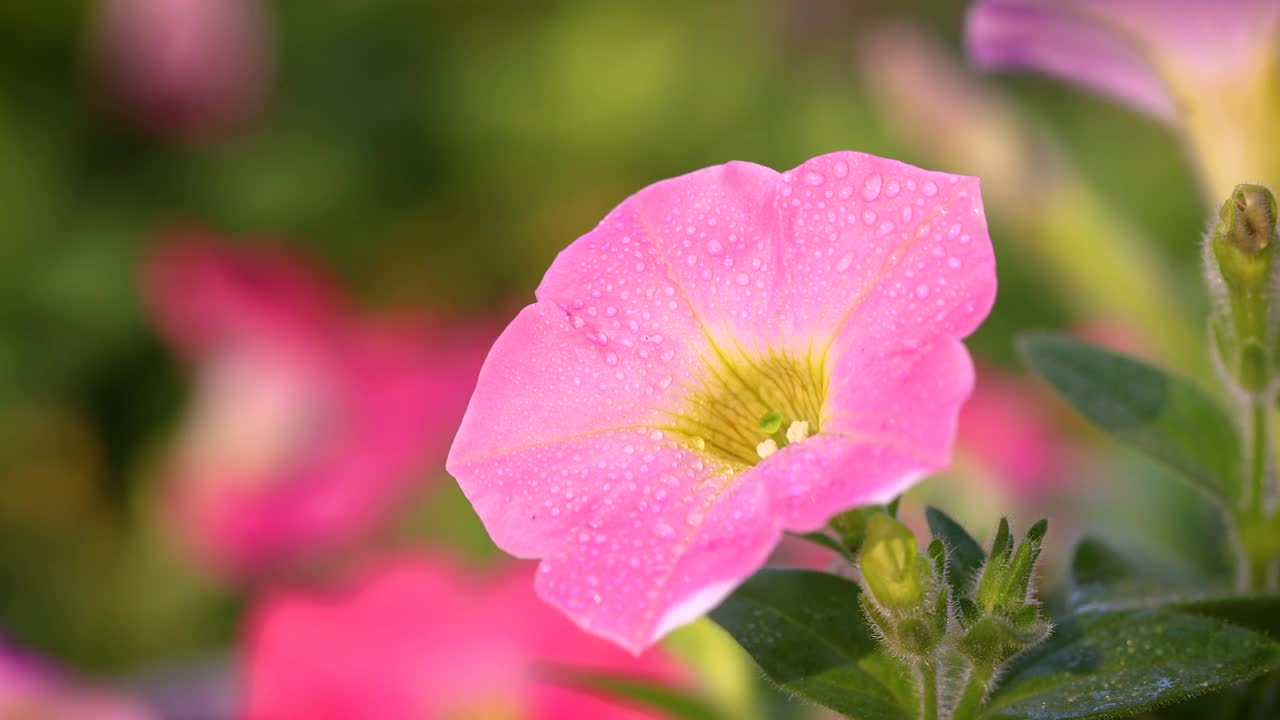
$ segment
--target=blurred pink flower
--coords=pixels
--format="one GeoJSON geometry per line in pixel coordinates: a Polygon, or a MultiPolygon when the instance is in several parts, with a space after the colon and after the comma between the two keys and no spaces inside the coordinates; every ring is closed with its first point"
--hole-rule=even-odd
{"type": "Polygon", "coordinates": [[[105,88],[127,112],[152,129],[187,135],[198,135],[225,129],[254,111],[265,96],[271,70],[270,45],[263,0],[103,0],[99,22],[98,59],[105,88]]]}
{"type": "Polygon", "coordinates": [[[44,664],[0,642],[0,718],[55,718],[59,720],[146,720],[152,716],[142,706],[127,699],[102,690],[90,689],[61,676],[44,664]]]}
{"type": "Polygon", "coordinates": [[[171,462],[172,497],[180,526],[207,560],[224,573],[247,576],[325,553],[357,539],[378,524],[439,463],[458,424],[492,333],[482,330],[453,328],[431,322],[375,321],[354,317],[324,280],[299,260],[279,252],[231,248],[199,234],[185,234],[159,248],[150,259],[145,287],[150,312],[163,337],[197,370],[196,391],[171,462]]]}
{"type": "Polygon", "coordinates": [[[842,151],[816,158],[785,174],[751,163],[729,163],[658,183],[633,195],[559,255],[536,292],[538,302],[523,309],[491,350],[447,463],[499,546],[518,557],[543,558],[536,581],[539,594],[587,629],[637,653],[670,630],[702,615],[762,564],[784,530],[811,531],[848,506],[886,500],[949,460],[957,413],[972,386],[972,362],[960,341],[986,316],[995,293],[994,262],[976,179],[930,172],[870,155],[842,151]]]}
{"type": "Polygon", "coordinates": [[[979,66],[990,68],[1030,68],[1046,72],[1118,100],[1171,124],[1187,137],[1215,205],[1238,181],[1277,181],[1276,153],[1266,144],[1280,112],[1275,87],[1280,78],[1280,1],[1264,0],[978,0],[969,13],[966,32],[970,54],[979,66]]]}
{"type": "Polygon", "coordinates": [[[1068,451],[1055,428],[1049,406],[1035,385],[1027,379],[992,367],[983,367],[979,369],[973,395],[961,410],[957,441],[958,451],[974,460],[998,481],[1000,489],[1025,498],[1033,498],[1053,490],[1063,478],[1068,451]]]}
{"type": "Polygon", "coordinates": [[[559,673],[583,670],[668,684],[682,676],[674,664],[656,650],[637,659],[574,628],[571,623],[539,602],[532,591],[533,568],[515,565],[486,578],[475,577],[453,563],[439,558],[421,557],[387,561],[344,595],[329,597],[287,590],[269,597],[252,612],[246,662],[248,720],[379,720],[469,718],[635,720],[659,716],[552,680],[559,673]]]}

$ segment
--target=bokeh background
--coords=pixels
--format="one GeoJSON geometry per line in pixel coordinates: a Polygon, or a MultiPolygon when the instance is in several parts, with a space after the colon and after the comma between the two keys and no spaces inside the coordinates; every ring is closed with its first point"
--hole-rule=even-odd
{"type": "MultiPolygon", "coordinates": [[[[1186,531],[1208,521],[1193,500],[1139,459],[1112,451],[1020,370],[1012,339],[1025,329],[1065,329],[1138,352],[1207,382],[1201,339],[1205,304],[1196,268],[1206,212],[1175,136],[1147,118],[1040,77],[979,76],[966,68],[962,52],[963,1],[766,0],[629,3],[394,0],[287,2],[234,0],[0,2],[0,636],[78,675],[140,695],[176,718],[234,714],[245,616],[258,585],[225,577],[190,551],[169,502],[169,458],[191,412],[197,369],[163,340],[142,289],[147,260],[177,236],[194,232],[232,248],[272,248],[324,269],[354,314],[422,313],[491,337],[531,295],[552,257],[630,193],[657,180],[736,158],[785,169],[830,150],[859,149],[931,168],[982,175],[1002,286],[992,317],[970,341],[982,371],[978,395],[964,422],[956,468],[925,483],[907,506],[933,501],[989,532],[999,511],[1022,521],[1050,514],[1057,549],[1092,527],[1155,557],[1220,562],[1222,550],[1186,531]]],[[[312,573],[331,574],[391,547],[444,546],[478,566],[501,562],[436,453],[414,466],[412,492],[352,550],[344,547],[312,573]]],[[[784,716],[797,708],[776,697],[766,711],[784,716]]]]}

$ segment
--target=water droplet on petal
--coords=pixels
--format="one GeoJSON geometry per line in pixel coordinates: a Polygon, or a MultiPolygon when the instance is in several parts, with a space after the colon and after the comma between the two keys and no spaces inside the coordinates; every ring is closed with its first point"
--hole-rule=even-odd
{"type": "Polygon", "coordinates": [[[937,184],[930,180],[926,180],[921,186],[921,190],[924,195],[931,198],[937,194],[938,190],[937,184]]]}
{"type": "Polygon", "coordinates": [[[862,194],[863,200],[872,201],[878,198],[880,194],[883,181],[882,176],[877,173],[873,173],[865,179],[862,194]]]}
{"type": "Polygon", "coordinates": [[[810,171],[805,174],[804,181],[808,186],[821,186],[825,181],[825,177],[819,173],[810,171]]]}

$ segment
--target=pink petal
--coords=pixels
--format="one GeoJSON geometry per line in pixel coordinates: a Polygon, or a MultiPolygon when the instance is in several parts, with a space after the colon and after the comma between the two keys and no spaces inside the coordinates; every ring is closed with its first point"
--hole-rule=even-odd
{"type": "Polygon", "coordinates": [[[786,448],[775,457],[782,462],[765,462],[749,472],[760,472],[773,494],[772,506],[787,530],[810,531],[821,527],[835,512],[858,505],[887,502],[927,473],[947,465],[954,440],[957,413],[973,388],[973,367],[967,351],[958,341],[945,339],[917,353],[898,356],[855,374],[843,366],[836,371],[831,404],[849,411],[833,415],[819,436],[786,448]]]}
{"type": "MultiPolygon", "coordinates": [[[[618,249],[619,235],[644,240],[659,293],[652,302],[637,302],[637,311],[653,310],[663,313],[678,311],[681,321],[654,320],[654,333],[697,338],[704,335],[721,342],[750,335],[764,321],[777,287],[775,246],[776,213],[772,206],[778,179],[776,171],[752,163],[729,162],[650,185],[627,200],[587,238],[602,234],[618,249]],[[629,224],[620,227],[613,218],[630,218],[629,224]]],[[[579,240],[564,251],[548,272],[538,292],[539,299],[564,303],[586,276],[597,286],[634,282],[631,255],[619,255],[619,262],[600,262],[601,258],[586,256],[594,242],[579,240]]]]}
{"type": "Polygon", "coordinates": [[[621,489],[602,502],[600,511],[546,555],[539,567],[538,594],[564,611],[583,628],[638,654],[667,632],[697,618],[719,602],[743,578],[762,565],[781,532],[768,513],[767,497],[761,484],[729,478],[693,453],[670,443],[640,440],[633,455],[626,452],[625,437],[592,443],[575,443],[565,450],[580,452],[591,471],[583,474],[586,485],[593,480],[598,487],[621,482],[621,489]]]}
{"type": "Polygon", "coordinates": [[[338,321],[339,297],[322,274],[298,258],[276,250],[250,250],[230,245],[213,235],[196,229],[170,232],[147,258],[143,279],[144,302],[165,339],[187,355],[200,355],[245,336],[268,338],[286,345],[334,332],[333,327],[338,321]]]}
{"type": "Polygon", "coordinates": [[[850,505],[887,499],[949,458],[957,410],[972,388],[972,367],[958,339],[971,331],[989,310],[995,293],[994,262],[975,181],[855,153],[834,153],[782,175],[752,164],[732,163],[661,182],[630,197],[593,231],[562,251],[538,291],[539,303],[522,311],[491,352],[447,463],[500,547],[520,556],[543,558],[538,591],[582,626],[634,651],[709,609],[762,563],[784,529],[811,530],[850,505]],[[821,435],[798,443],[745,471],[685,445],[662,430],[724,348],[747,354],[771,351],[824,357],[831,385],[821,435]],[[656,358],[648,343],[664,348],[656,358]]]}
{"type": "Polygon", "coordinates": [[[162,333],[198,368],[199,390],[172,464],[172,498],[181,529],[220,573],[241,577],[263,573],[349,544],[382,522],[434,469],[460,419],[489,337],[488,331],[415,320],[377,321],[349,314],[321,277],[295,258],[279,253],[231,249],[189,232],[181,240],[162,246],[147,266],[150,308],[162,333]]]}
{"type": "Polygon", "coordinates": [[[534,597],[530,567],[508,567],[491,577],[475,578],[447,559],[428,557],[407,557],[387,560],[345,592],[326,595],[293,591],[276,592],[253,611],[246,666],[248,718],[268,720],[363,718],[393,720],[410,717],[438,718],[495,707],[537,720],[576,717],[629,720],[654,716],[566,687],[549,685],[544,677],[550,663],[558,668],[602,671],[664,683],[677,682],[681,673],[663,656],[654,652],[638,660],[580,632],[534,597]]]}
{"type": "Polygon", "coordinates": [[[1262,54],[1274,61],[1275,25],[1280,7],[1274,0],[1249,0],[1225,4],[1203,0],[981,0],[970,9],[966,31],[970,54],[979,66],[990,68],[1030,68],[1046,72],[1131,105],[1165,121],[1172,121],[1187,98],[1184,93],[1198,93],[1215,80],[1228,81],[1231,75],[1250,71],[1262,54]],[[1202,80],[1200,89],[1184,82],[1186,76],[1202,80]]]}
{"type": "Polygon", "coordinates": [[[976,178],[926,171],[895,161],[858,153],[842,152],[820,156],[783,175],[778,201],[780,223],[777,250],[783,272],[779,280],[785,290],[770,314],[792,337],[834,341],[833,350],[854,342],[857,354],[909,351],[931,336],[964,337],[986,317],[995,296],[994,265],[976,178]]]}

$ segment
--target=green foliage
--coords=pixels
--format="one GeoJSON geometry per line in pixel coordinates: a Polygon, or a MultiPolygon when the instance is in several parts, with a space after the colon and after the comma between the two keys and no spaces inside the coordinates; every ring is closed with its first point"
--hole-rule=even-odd
{"type": "Polygon", "coordinates": [[[860,720],[907,720],[915,716],[917,703],[911,670],[882,648],[858,607],[862,589],[853,581],[813,571],[766,569],[752,577],[711,613],[711,618],[729,632],[753,657],[769,679],[787,691],[860,720]]]}
{"type": "Polygon", "coordinates": [[[964,596],[969,587],[978,574],[985,559],[985,554],[978,543],[962,527],[946,514],[936,508],[928,507],[925,511],[928,524],[933,536],[943,542],[948,551],[947,559],[948,565],[947,578],[956,597],[964,596]]]}
{"type": "Polygon", "coordinates": [[[1057,720],[1126,717],[1148,709],[1169,704],[1260,675],[1280,664],[1280,645],[1258,633],[1203,617],[1155,610],[1118,610],[1081,614],[1061,622],[1050,639],[1017,660],[1004,677],[980,717],[984,720],[1057,720]]]}
{"type": "MultiPolygon", "coordinates": [[[[1072,596],[1080,610],[1058,620],[1051,633],[1031,590],[1031,579],[1048,527],[1044,521],[1034,524],[1019,543],[1003,519],[988,555],[957,522],[933,507],[926,511],[935,539],[911,561],[929,567],[915,606],[883,605],[851,580],[810,571],[764,570],[749,580],[710,615],[750,653],[767,677],[784,690],[858,719],[952,717],[958,720],[1057,720],[1122,717],[1178,702],[1257,677],[1280,665],[1280,644],[1276,640],[1280,598],[1268,596],[1160,596],[1158,579],[1144,579],[1134,564],[1094,540],[1079,543],[1072,564],[1072,596]],[[957,582],[953,572],[971,578],[957,582]]],[[[875,544],[898,543],[911,534],[885,514],[868,516],[864,558],[875,544]]]]}
{"type": "Polygon", "coordinates": [[[1026,363],[1087,420],[1121,442],[1179,471],[1228,507],[1234,507],[1241,494],[1241,442],[1232,420],[1218,405],[1190,383],[1140,361],[1068,337],[1048,334],[1030,334],[1020,337],[1018,347],[1026,363]]]}
{"type": "Polygon", "coordinates": [[[673,689],[666,685],[634,678],[580,670],[553,667],[544,669],[543,676],[556,683],[606,694],[628,704],[661,712],[663,716],[675,720],[729,720],[722,712],[712,705],[693,695],[673,689]]]}

